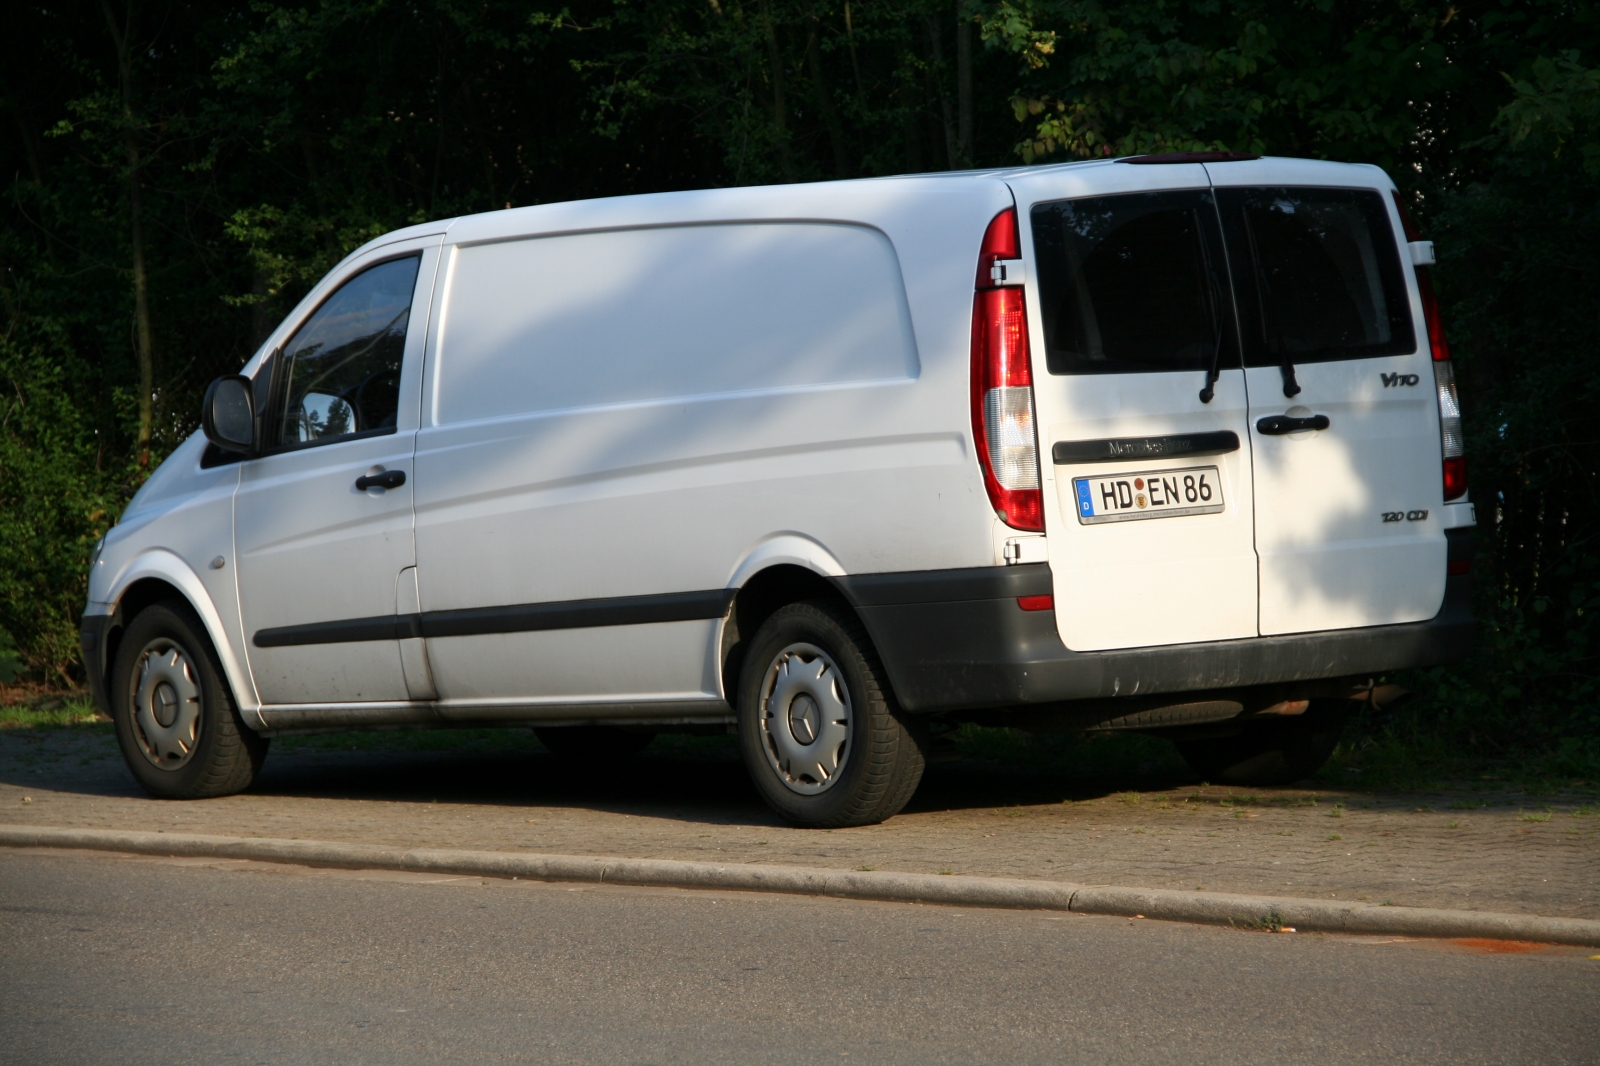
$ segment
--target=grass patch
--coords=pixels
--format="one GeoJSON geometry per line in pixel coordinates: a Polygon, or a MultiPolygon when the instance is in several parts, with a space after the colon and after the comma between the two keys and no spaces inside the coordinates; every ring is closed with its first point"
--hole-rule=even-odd
{"type": "Polygon", "coordinates": [[[63,697],[29,701],[0,707],[0,730],[24,730],[94,726],[110,727],[110,722],[100,717],[92,702],[87,697],[63,697]]]}
{"type": "Polygon", "coordinates": [[[1235,923],[1230,920],[1230,924],[1234,924],[1238,928],[1254,931],[1271,932],[1276,933],[1290,928],[1281,915],[1275,911],[1270,911],[1269,913],[1255,919],[1235,923]]]}
{"type": "Polygon", "coordinates": [[[1390,710],[1365,710],[1351,717],[1334,755],[1315,778],[1336,787],[1366,789],[1443,789],[1496,790],[1511,788],[1538,794],[1600,793],[1600,739],[1584,732],[1550,732],[1541,736],[1506,725],[1491,729],[1487,722],[1474,726],[1460,708],[1451,708],[1431,678],[1419,672],[1411,680],[1423,694],[1390,710]]]}

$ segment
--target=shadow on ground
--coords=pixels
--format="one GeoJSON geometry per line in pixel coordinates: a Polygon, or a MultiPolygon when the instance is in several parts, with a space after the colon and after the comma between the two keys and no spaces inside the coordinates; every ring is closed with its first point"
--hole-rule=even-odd
{"type": "MultiPolygon", "coordinates": [[[[578,808],[718,824],[778,824],[747,780],[734,737],[660,737],[640,756],[590,763],[554,757],[526,730],[483,730],[466,732],[335,734],[277,739],[250,794],[259,796],[578,808]]],[[[1196,782],[1166,744],[1141,738],[1059,742],[987,732],[961,738],[955,760],[930,766],[907,812],[950,811],[1076,801],[1123,792],[1169,789],[1196,782]]],[[[41,787],[88,796],[142,796],[123,764],[111,729],[98,725],[44,730],[8,730],[0,734],[0,784],[41,787]]]]}

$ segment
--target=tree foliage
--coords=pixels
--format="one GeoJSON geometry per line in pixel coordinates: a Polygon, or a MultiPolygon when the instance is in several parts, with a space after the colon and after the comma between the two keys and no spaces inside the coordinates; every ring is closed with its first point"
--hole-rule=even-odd
{"type": "Polygon", "coordinates": [[[1597,311],[1594,257],[1600,177],[1600,23],[1592,7],[1558,0],[834,0],[390,0],[101,0],[12,11],[0,50],[0,161],[7,190],[0,229],[0,623],[34,681],[74,676],[73,637],[87,551],[154,464],[191,430],[204,382],[237,366],[326,268],[371,235],[418,220],[554,200],[721,185],[828,179],[1193,148],[1221,148],[1377,163],[1394,175],[1440,248],[1439,284],[1463,381],[1483,551],[1478,566],[1486,653],[1426,681],[1432,713],[1459,726],[1464,743],[1558,745],[1594,727],[1596,571],[1595,388],[1586,341],[1597,311]]]}

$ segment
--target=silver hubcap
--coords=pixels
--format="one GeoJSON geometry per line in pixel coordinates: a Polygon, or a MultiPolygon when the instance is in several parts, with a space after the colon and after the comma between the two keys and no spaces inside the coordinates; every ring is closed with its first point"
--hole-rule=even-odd
{"type": "Polygon", "coordinates": [[[130,682],[135,737],[144,756],[157,767],[173,771],[187,763],[197,746],[200,720],[200,695],[194,669],[180,646],[167,638],[159,638],[146,645],[137,658],[130,682]]]}
{"type": "Polygon", "coordinates": [[[760,719],[764,750],[779,778],[792,791],[806,795],[820,794],[834,784],[848,757],[851,708],[848,690],[837,664],[821,649],[809,644],[793,644],[778,653],[763,678],[760,719]]]}

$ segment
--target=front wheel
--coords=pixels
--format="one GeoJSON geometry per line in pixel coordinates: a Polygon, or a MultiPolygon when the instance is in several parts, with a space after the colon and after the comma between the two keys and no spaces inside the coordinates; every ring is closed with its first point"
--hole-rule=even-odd
{"type": "Polygon", "coordinates": [[[922,776],[925,758],[917,736],[897,713],[875,652],[859,621],[831,601],[815,600],[783,606],[760,627],[751,642],[738,683],[737,701],[741,747],[746,767],[763,798],[785,819],[804,827],[835,828],[874,824],[895,815],[907,804],[922,776]]]}
{"type": "Polygon", "coordinates": [[[127,766],[142,787],[157,798],[188,799],[215,797],[240,792],[251,784],[267,753],[268,740],[249,729],[241,719],[211,643],[199,620],[185,603],[165,602],[144,609],[131,621],[121,639],[113,668],[110,694],[115,731],[127,766]]]}
{"type": "Polygon", "coordinates": [[[1301,715],[1265,717],[1244,723],[1240,732],[1234,736],[1181,741],[1176,744],[1181,755],[1200,776],[1209,782],[1245,786],[1287,785],[1310,776],[1327,763],[1341,736],[1350,701],[1334,699],[1314,699],[1301,715]]]}

